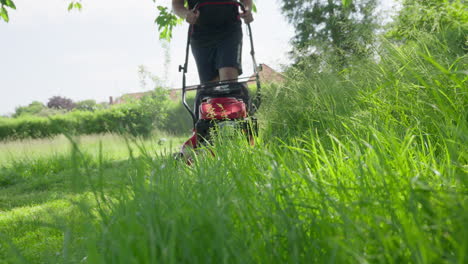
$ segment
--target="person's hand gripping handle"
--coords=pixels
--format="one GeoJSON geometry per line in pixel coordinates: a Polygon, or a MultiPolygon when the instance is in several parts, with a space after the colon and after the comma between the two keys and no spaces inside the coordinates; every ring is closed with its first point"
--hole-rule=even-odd
{"type": "Polygon", "coordinates": [[[246,8],[242,11],[244,12],[240,14],[240,16],[244,21],[247,24],[249,24],[254,21],[253,15],[251,10],[247,8],[246,8]]]}
{"type": "Polygon", "coordinates": [[[199,10],[195,9],[189,10],[188,9],[185,18],[185,20],[190,24],[196,24],[200,15],[200,14],[199,10]]]}

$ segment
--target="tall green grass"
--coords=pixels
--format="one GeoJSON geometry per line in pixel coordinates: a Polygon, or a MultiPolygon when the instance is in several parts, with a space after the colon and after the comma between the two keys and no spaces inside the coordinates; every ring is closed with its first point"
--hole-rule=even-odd
{"type": "Polygon", "coordinates": [[[109,200],[97,193],[96,225],[87,234],[86,262],[91,263],[380,263],[466,263],[468,248],[468,231],[467,128],[467,91],[465,69],[466,56],[442,56],[445,44],[427,35],[418,43],[402,47],[387,45],[378,63],[362,62],[343,72],[308,71],[295,73],[286,85],[269,90],[262,118],[264,131],[254,148],[242,140],[221,139],[212,150],[198,156],[194,165],[190,166],[166,156],[144,155],[138,159],[130,158],[131,168],[126,175],[131,183],[116,200],[109,200]]]}
{"type": "MultiPolygon", "coordinates": [[[[289,81],[281,86],[273,86],[265,93],[265,103],[260,114],[262,130],[255,146],[251,146],[242,138],[219,138],[213,148],[197,156],[193,166],[172,159],[170,151],[159,153],[151,152],[146,144],[137,143],[129,146],[129,158],[115,165],[104,161],[104,152],[91,158],[76,145],[72,149],[70,163],[57,171],[69,171],[74,192],[87,191],[93,202],[81,206],[80,229],[63,229],[63,246],[58,249],[61,253],[51,258],[55,262],[114,263],[466,263],[468,259],[468,172],[467,141],[468,129],[466,55],[454,52],[438,37],[422,34],[418,41],[404,46],[385,44],[378,62],[355,62],[353,67],[337,73],[332,67],[291,72],[289,81]],[[104,186],[115,172],[120,180],[109,189],[104,186]]],[[[28,262],[22,253],[25,248],[17,247],[13,260],[28,262]]],[[[57,221],[57,226],[75,226],[67,219],[57,221]]],[[[43,257],[35,262],[48,262],[43,257]]]]}
{"type": "Polygon", "coordinates": [[[359,140],[341,141],[331,136],[332,146],[327,147],[313,137],[288,144],[269,148],[248,146],[242,141],[225,141],[214,150],[215,155],[200,156],[192,168],[167,158],[132,160],[134,170],[126,176],[132,181],[129,191],[115,202],[101,201],[103,208],[98,209],[100,222],[90,235],[87,256],[89,263],[222,263],[302,263],[306,262],[329,263],[354,263],[358,262],[379,263],[463,263],[466,259],[467,212],[466,185],[460,183],[461,174],[451,163],[448,157],[440,157],[430,147],[432,142],[422,145],[417,144],[418,136],[412,135],[399,139],[374,130],[368,141],[359,140]]]}

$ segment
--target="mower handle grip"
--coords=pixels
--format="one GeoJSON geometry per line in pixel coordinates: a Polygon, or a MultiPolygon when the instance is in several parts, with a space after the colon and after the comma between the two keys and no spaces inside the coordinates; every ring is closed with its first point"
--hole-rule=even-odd
{"type": "MultiPolygon", "coordinates": [[[[233,0],[231,1],[221,2],[225,4],[228,3],[230,3],[238,5],[241,9],[242,12],[245,12],[246,11],[245,4],[239,1],[233,0]]],[[[198,9],[200,4],[198,2],[194,7],[193,9],[197,10],[198,9]]]]}
{"type": "Polygon", "coordinates": [[[235,2],[239,5],[240,9],[241,7],[242,12],[245,12],[246,10],[244,3],[243,3],[239,1],[232,1],[235,2]]]}

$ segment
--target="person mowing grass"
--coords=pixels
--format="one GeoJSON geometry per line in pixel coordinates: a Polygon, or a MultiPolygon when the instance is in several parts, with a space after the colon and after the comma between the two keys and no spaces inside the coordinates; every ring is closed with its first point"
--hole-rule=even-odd
{"type": "MultiPolygon", "coordinates": [[[[174,13],[190,24],[189,43],[197,65],[199,77],[201,84],[224,82],[238,82],[238,78],[242,73],[242,42],[243,36],[241,18],[247,24],[253,22],[252,7],[252,0],[241,0],[242,6],[238,1],[220,0],[172,0],[172,6],[174,13]],[[239,6],[243,11],[239,14],[239,6]]],[[[206,135],[202,131],[208,131],[211,126],[204,117],[200,117],[200,108],[202,100],[206,99],[206,94],[204,94],[205,86],[199,86],[204,88],[197,89],[194,111],[190,111],[192,115],[194,123],[194,127],[192,137],[183,144],[181,152],[175,155],[177,158],[184,157],[186,153],[185,149],[189,148],[193,149],[197,146],[199,139],[199,135],[206,140],[206,135]]],[[[243,87],[241,91],[243,99],[250,105],[247,86],[244,84],[239,84],[243,87]]],[[[184,68],[188,64],[186,60],[184,68]]]]}
{"type": "Polygon", "coordinates": [[[242,74],[242,36],[241,17],[245,23],[250,23],[254,20],[252,13],[252,0],[241,0],[245,7],[245,12],[239,13],[238,6],[233,1],[223,0],[172,0],[172,6],[174,13],[193,26],[191,36],[191,49],[197,65],[200,82],[203,83],[221,81],[236,81],[238,76],[242,74]],[[188,2],[188,8],[184,5],[188,2]]]}

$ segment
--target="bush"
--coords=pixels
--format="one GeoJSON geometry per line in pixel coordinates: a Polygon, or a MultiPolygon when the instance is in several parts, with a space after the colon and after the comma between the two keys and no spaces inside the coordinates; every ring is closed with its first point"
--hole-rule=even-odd
{"type": "Polygon", "coordinates": [[[84,111],[73,111],[63,115],[55,115],[48,117],[35,117],[31,116],[12,119],[0,119],[0,140],[15,139],[51,137],[60,134],[95,134],[112,132],[113,133],[129,134],[135,136],[148,136],[157,127],[163,127],[166,121],[169,102],[165,91],[157,90],[151,95],[145,97],[138,101],[122,105],[118,105],[108,109],[99,110],[94,112],[84,111]]]}
{"type": "MultiPolygon", "coordinates": [[[[166,131],[173,134],[186,134],[190,132],[192,128],[192,119],[190,115],[185,108],[180,100],[176,102],[171,102],[168,109],[168,115],[165,124],[160,128],[166,131]]],[[[192,94],[187,94],[187,101],[188,105],[192,107],[194,105],[195,97],[195,93],[190,93],[192,94]]]]}
{"type": "Polygon", "coordinates": [[[97,104],[95,100],[82,100],[84,101],[80,101],[75,104],[75,108],[73,109],[84,111],[93,111],[104,108],[101,106],[103,105],[97,104]]]}
{"type": "Polygon", "coordinates": [[[27,106],[20,107],[16,108],[15,112],[13,116],[14,117],[18,117],[28,115],[35,115],[46,109],[46,106],[40,102],[36,101],[33,102],[27,106]]]}

